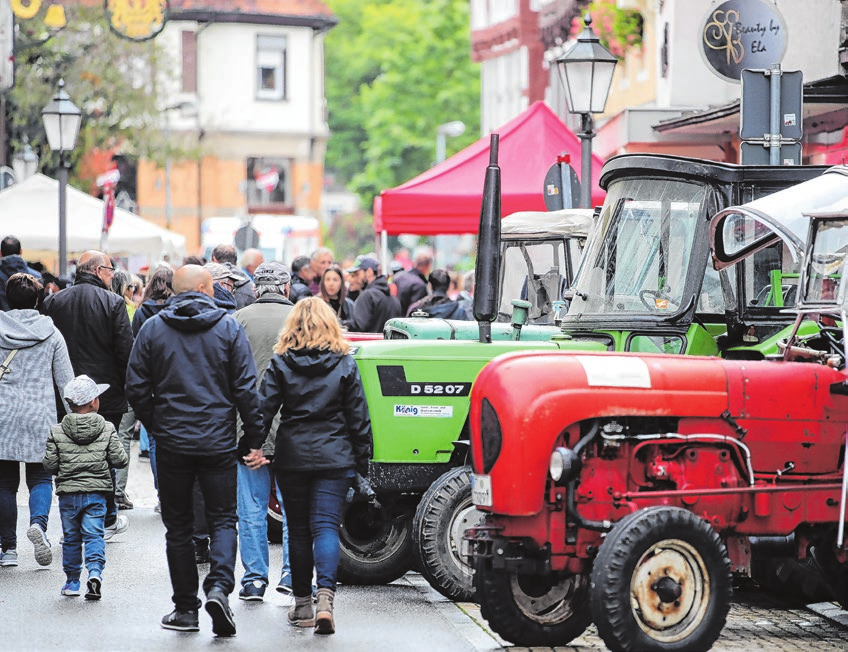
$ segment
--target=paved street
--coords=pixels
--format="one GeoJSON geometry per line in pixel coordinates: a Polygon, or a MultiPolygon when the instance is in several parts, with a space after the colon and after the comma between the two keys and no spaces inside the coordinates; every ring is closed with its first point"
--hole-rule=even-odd
{"type": "MultiPolygon", "coordinates": [[[[134,441],[130,475],[130,494],[137,508],[124,512],[131,519],[131,528],[108,545],[102,602],[60,596],[59,590],[63,582],[59,537],[61,529],[57,509],[52,510],[48,535],[56,545],[54,563],[45,569],[35,565],[31,547],[25,536],[27,518],[25,486],[18,495],[20,567],[0,569],[0,611],[6,620],[2,650],[41,651],[83,651],[118,650],[134,652],[161,650],[259,650],[272,648],[314,650],[494,651],[506,648],[519,652],[528,648],[513,648],[490,631],[475,604],[450,602],[431,589],[420,575],[412,573],[387,587],[340,587],[337,598],[337,635],[324,639],[291,627],[284,620],[291,599],[269,590],[264,603],[232,602],[239,633],[234,639],[219,640],[212,638],[210,619],[202,612],[200,634],[181,634],[161,629],[157,621],[171,609],[169,584],[164,553],[164,530],[153,508],[156,502],[148,463],[139,460],[134,441]]],[[[784,609],[761,594],[739,594],[716,650],[836,651],[848,648],[848,630],[807,609],[784,609]]],[[[555,650],[599,650],[606,649],[592,629],[571,644],[555,650]]],[[[272,577],[279,577],[280,546],[272,546],[272,577]]],[[[830,605],[833,617],[846,616],[830,605]]]]}

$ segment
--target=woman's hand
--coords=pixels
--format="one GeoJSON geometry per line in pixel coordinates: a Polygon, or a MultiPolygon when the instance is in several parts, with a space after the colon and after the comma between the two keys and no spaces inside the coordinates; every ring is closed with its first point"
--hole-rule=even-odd
{"type": "Polygon", "coordinates": [[[261,449],[251,449],[250,453],[242,458],[246,466],[251,469],[257,469],[269,463],[268,459],[264,457],[261,449]]]}

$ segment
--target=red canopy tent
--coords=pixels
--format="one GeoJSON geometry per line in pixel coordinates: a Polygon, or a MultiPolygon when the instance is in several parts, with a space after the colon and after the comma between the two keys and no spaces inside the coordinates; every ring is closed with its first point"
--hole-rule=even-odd
{"type": "MultiPolygon", "coordinates": [[[[485,172],[489,159],[489,137],[486,136],[448,159],[398,187],[383,191],[374,204],[374,225],[376,233],[431,235],[477,233],[485,172]]],[[[494,132],[500,134],[498,163],[501,169],[502,189],[502,215],[531,210],[544,211],[543,184],[547,171],[564,151],[571,156],[571,165],[579,172],[581,168],[581,142],[544,103],[539,101],[494,132]]],[[[597,185],[603,163],[599,157],[593,155],[592,176],[594,187],[592,193],[593,205],[603,203],[604,193],[597,185]]]]}

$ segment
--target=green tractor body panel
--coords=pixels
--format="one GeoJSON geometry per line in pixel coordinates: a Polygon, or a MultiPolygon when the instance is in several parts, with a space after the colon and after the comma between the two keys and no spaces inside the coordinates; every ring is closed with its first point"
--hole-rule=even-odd
{"type": "Polygon", "coordinates": [[[405,342],[382,341],[361,343],[354,353],[362,378],[375,435],[373,462],[395,464],[424,464],[449,462],[454,451],[453,443],[464,429],[469,411],[469,397],[471,386],[478,373],[493,357],[507,352],[532,349],[589,351],[606,350],[605,346],[596,342],[554,341],[549,337],[546,341],[499,341],[487,344],[471,341],[418,341],[414,347],[405,342]]]}
{"type": "MultiPolygon", "coordinates": [[[[416,340],[477,340],[479,336],[478,322],[419,317],[388,319],[384,328],[385,339],[395,340],[399,339],[416,340]]],[[[525,324],[520,331],[520,340],[546,341],[563,331],[558,327],[551,325],[525,324]]],[[[494,322],[491,327],[492,341],[502,341],[516,339],[515,330],[510,323],[494,322]]]]}

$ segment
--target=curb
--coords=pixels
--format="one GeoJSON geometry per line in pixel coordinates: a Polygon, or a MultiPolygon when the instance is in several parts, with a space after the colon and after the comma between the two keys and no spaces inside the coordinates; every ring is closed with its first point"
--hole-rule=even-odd
{"type": "Polygon", "coordinates": [[[832,623],[848,630],[848,611],[844,610],[835,602],[824,602],[806,605],[806,608],[832,623]]]}

